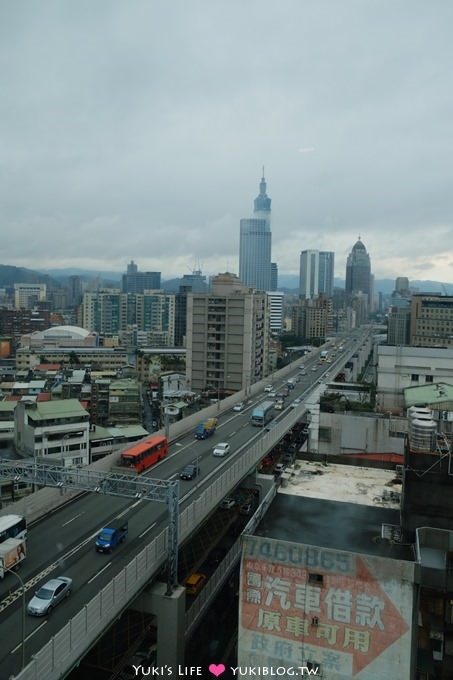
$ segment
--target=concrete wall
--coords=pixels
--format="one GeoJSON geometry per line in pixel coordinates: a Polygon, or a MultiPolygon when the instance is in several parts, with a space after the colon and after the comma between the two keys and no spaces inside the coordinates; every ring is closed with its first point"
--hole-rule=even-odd
{"type": "Polygon", "coordinates": [[[374,414],[359,415],[348,413],[320,413],[320,436],[318,446],[319,453],[323,455],[344,455],[356,453],[397,453],[402,455],[404,451],[404,439],[403,435],[407,430],[407,418],[398,419],[374,414]],[[330,431],[330,441],[324,441],[323,431],[330,431]],[[400,437],[394,436],[397,431],[401,433],[400,437]]]}
{"type": "Polygon", "coordinates": [[[401,346],[396,347],[380,345],[378,349],[377,388],[377,396],[381,410],[402,409],[404,405],[404,389],[409,387],[420,386],[431,383],[431,378],[435,382],[444,382],[453,384],[453,349],[438,349],[401,346]],[[417,379],[412,378],[417,375],[417,379]]]}

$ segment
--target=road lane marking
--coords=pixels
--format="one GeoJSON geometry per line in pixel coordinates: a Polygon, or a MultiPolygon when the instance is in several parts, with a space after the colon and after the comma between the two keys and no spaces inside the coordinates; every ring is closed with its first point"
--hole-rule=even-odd
{"type": "Polygon", "coordinates": [[[141,538],[144,536],[157,525],[157,522],[154,522],[154,523],[140,534],[139,533],[139,538],[141,538]]]}
{"type": "Polygon", "coordinates": [[[80,517],[83,516],[84,513],[82,512],[72,518],[65,523],[60,526],[64,527],[68,525],[80,517]]]}
{"type": "Polygon", "coordinates": [[[88,580],[88,584],[90,584],[101,574],[113,564],[110,562],[109,562],[99,571],[90,579],[88,580]]]}
{"type": "MultiPolygon", "coordinates": [[[[36,633],[47,624],[47,620],[42,622],[39,626],[26,637],[24,642],[26,642],[36,633]]],[[[22,648],[22,642],[21,642],[13,649],[12,649],[10,653],[12,654],[16,652],[20,649],[22,648]]]]}

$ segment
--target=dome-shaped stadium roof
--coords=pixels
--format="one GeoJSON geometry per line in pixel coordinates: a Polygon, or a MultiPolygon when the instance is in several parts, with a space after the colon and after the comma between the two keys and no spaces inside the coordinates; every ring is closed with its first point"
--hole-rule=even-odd
{"type": "Polygon", "coordinates": [[[56,337],[62,338],[83,339],[90,335],[90,332],[83,328],[74,326],[68,326],[56,326],[42,331],[42,335],[47,338],[56,337]]]}

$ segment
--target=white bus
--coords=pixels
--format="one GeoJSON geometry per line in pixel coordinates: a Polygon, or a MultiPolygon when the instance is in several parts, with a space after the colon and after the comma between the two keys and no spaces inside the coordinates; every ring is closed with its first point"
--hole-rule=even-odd
{"type": "Polygon", "coordinates": [[[5,515],[0,517],[0,544],[10,538],[27,539],[27,528],[26,519],[20,515],[5,515]]]}

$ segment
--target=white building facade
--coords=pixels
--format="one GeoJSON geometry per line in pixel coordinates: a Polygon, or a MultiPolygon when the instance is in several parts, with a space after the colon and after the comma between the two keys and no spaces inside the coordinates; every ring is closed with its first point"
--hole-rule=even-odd
{"type": "Polygon", "coordinates": [[[278,333],[282,332],[283,328],[283,311],[284,293],[276,292],[267,292],[267,296],[269,303],[269,308],[270,330],[273,333],[278,333]]]}
{"type": "Polygon", "coordinates": [[[391,346],[377,345],[377,397],[379,411],[404,409],[404,390],[409,387],[419,386],[436,382],[444,382],[453,384],[453,349],[429,348],[406,346],[391,346]]]}
{"type": "Polygon", "coordinates": [[[56,401],[38,402],[34,400],[22,400],[17,403],[15,411],[15,443],[16,449],[22,456],[35,458],[48,459],[63,466],[74,466],[87,465],[89,461],[89,415],[76,398],[56,401]]]}

